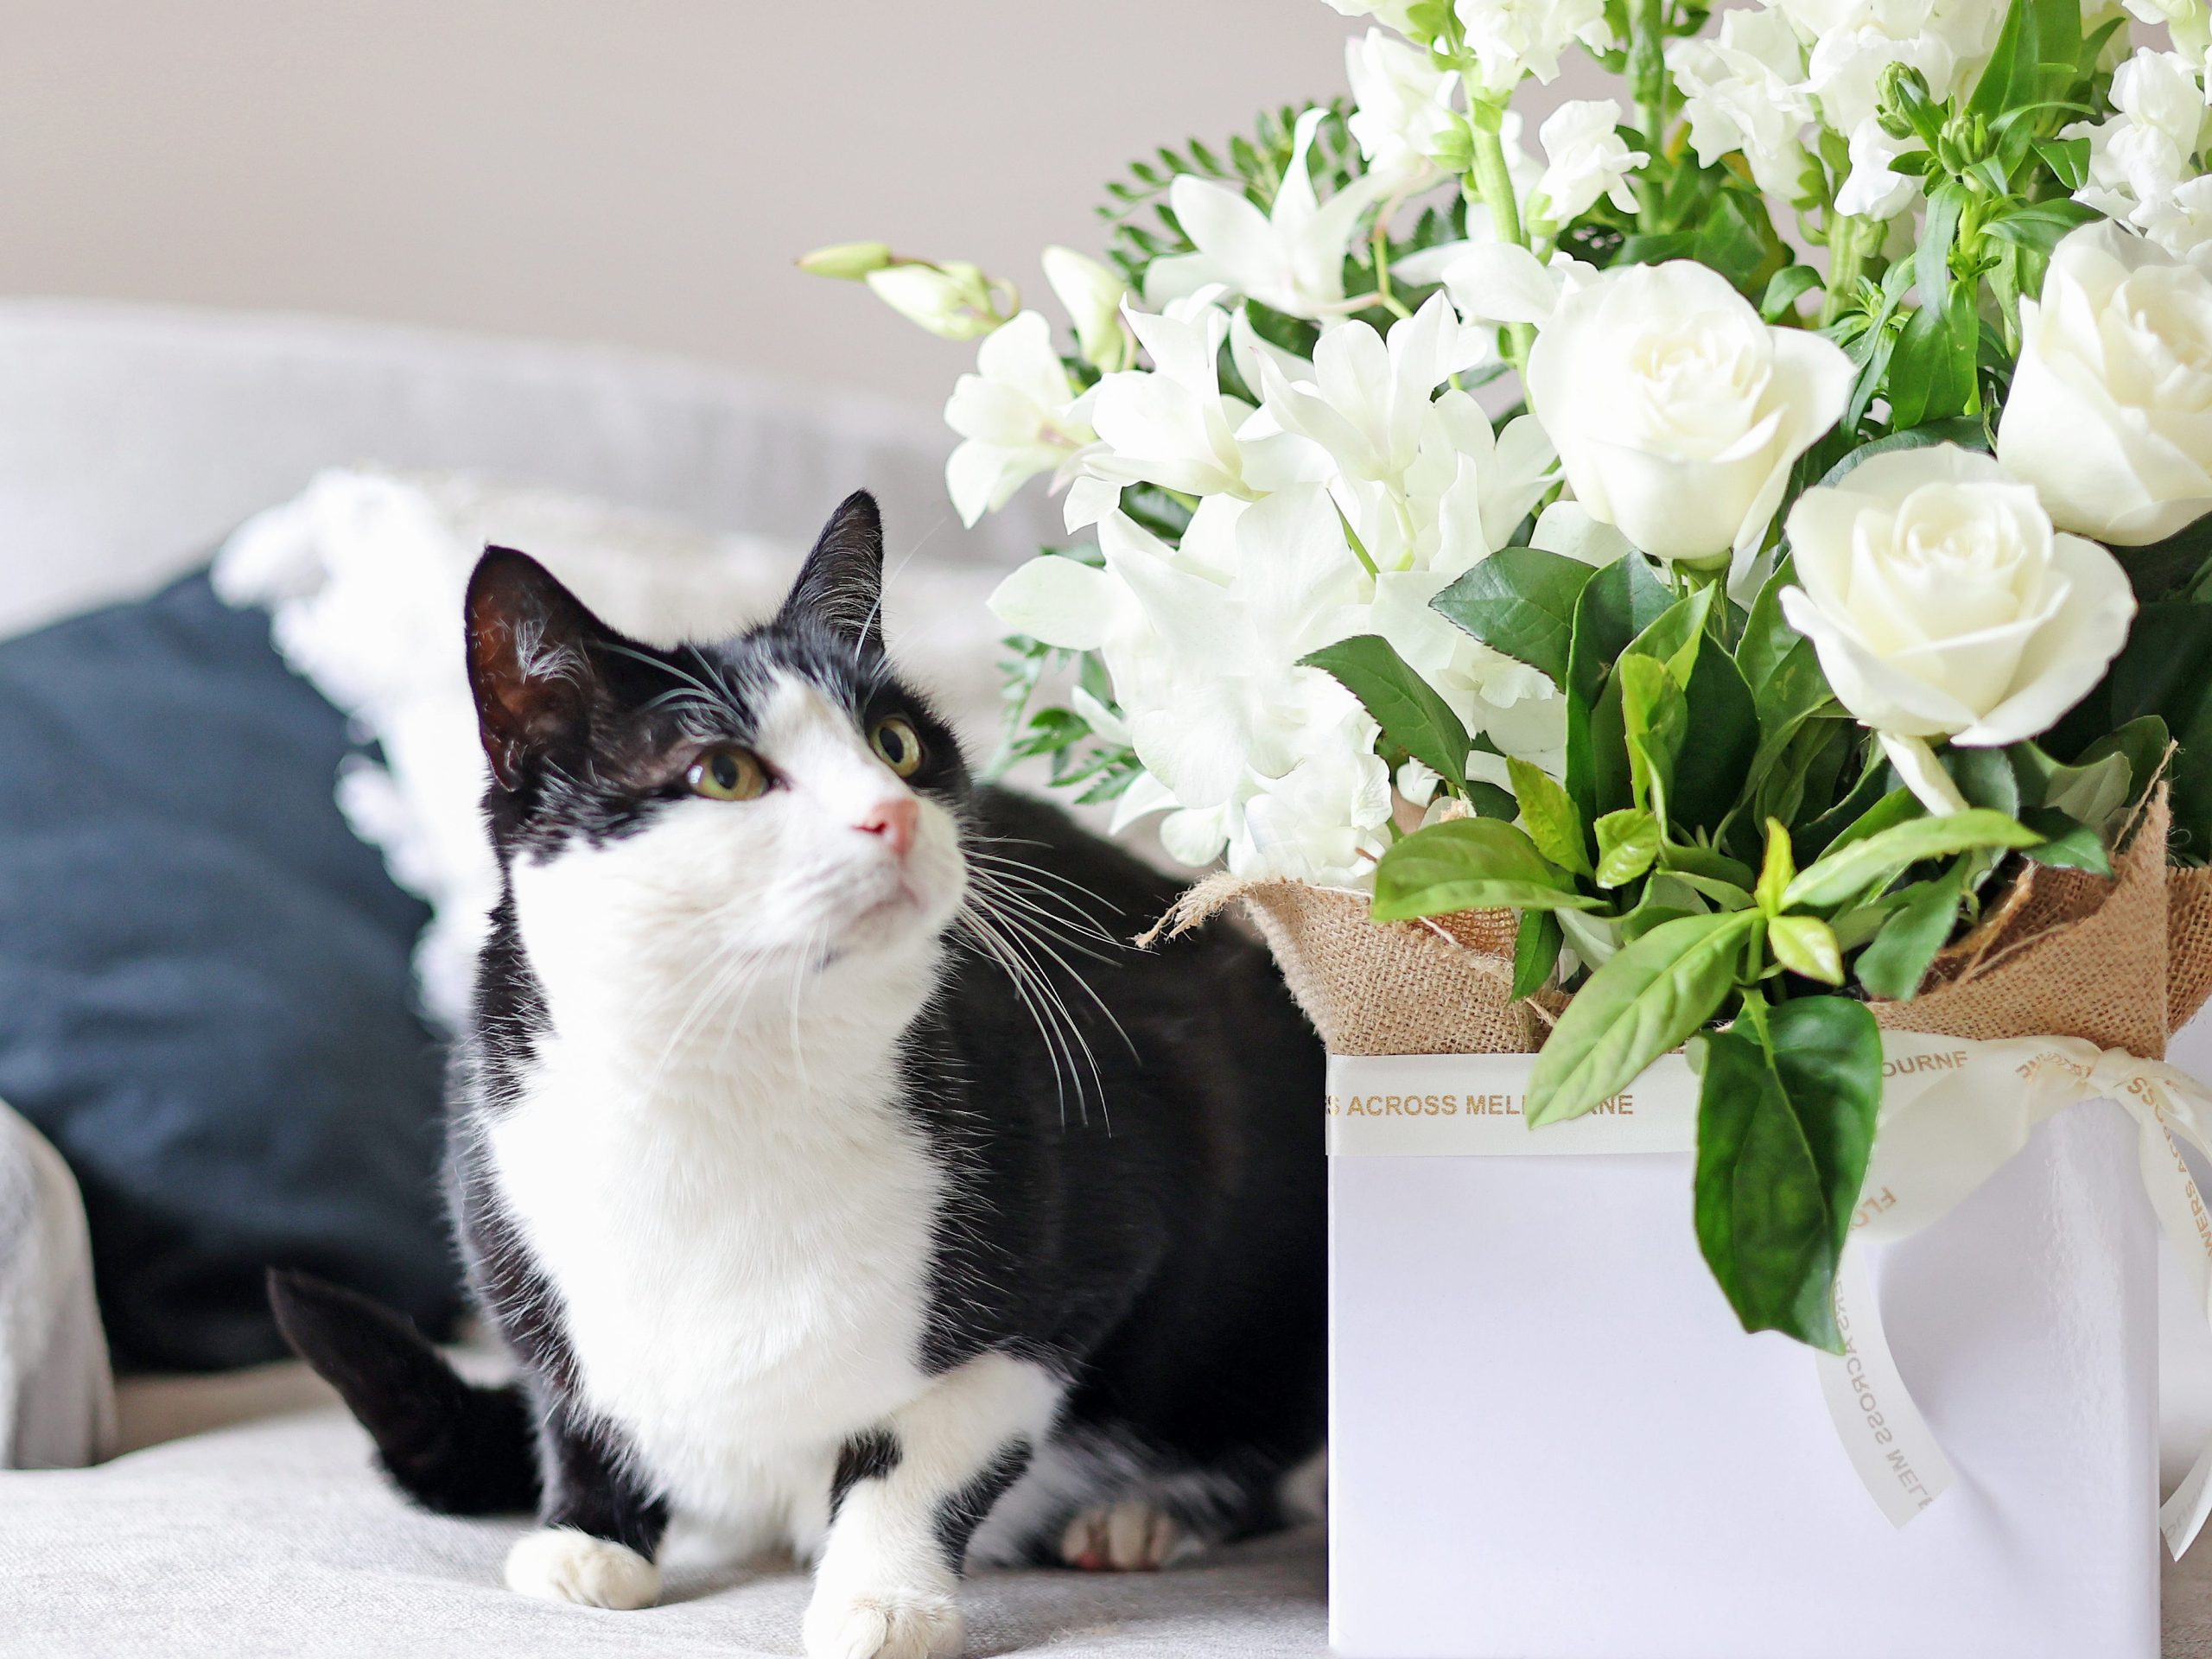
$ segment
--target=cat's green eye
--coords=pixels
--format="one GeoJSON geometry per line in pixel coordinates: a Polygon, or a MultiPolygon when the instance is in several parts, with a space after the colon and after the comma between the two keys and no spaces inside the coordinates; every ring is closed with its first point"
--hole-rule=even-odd
{"type": "Polygon", "coordinates": [[[924,755],[920,736],[912,723],[901,716],[891,715],[876,721],[870,733],[870,741],[877,755],[900,778],[911,777],[919,767],[924,755]]]}
{"type": "Polygon", "coordinates": [[[695,793],[712,799],[732,801],[750,800],[761,795],[767,789],[767,776],[759,759],[746,749],[730,745],[705,750],[685,772],[686,781],[695,793]]]}

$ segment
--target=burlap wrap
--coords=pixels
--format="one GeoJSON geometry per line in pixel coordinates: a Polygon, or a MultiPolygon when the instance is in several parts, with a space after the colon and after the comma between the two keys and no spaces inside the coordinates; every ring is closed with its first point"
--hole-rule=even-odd
{"type": "MultiPolygon", "coordinates": [[[[2163,1058],[2167,1039],[2212,994],[2212,871],[2171,868],[2167,862],[2168,812],[2163,788],[2147,804],[2110,879],[2029,865],[1973,931],[1944,950],[1914,1000],[1872,1005],[1884,1027],[1976,1039],[2045,1034],[2075,1037],[2151,1058],[2163,1058]]],[[[1510,995],[1516,918],[1510,912],[1467,912],[1421,923],[1378,924],[1369,920],[1365,895],[1283,880],[1252,881],[1217,874],[1189,890],[1161,925],[1171,933],[1193,927],[1231,902],[1241,904],[1273,950],[1291,989],[1332,1052],[1350,1055],[1528,1052],[1538,1047],[1563,1001],[1516,1001],[1510,995]]]]}

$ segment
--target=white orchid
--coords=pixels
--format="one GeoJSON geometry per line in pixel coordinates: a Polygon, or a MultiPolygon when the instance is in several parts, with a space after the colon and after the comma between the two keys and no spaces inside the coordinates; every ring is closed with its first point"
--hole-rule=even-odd
{"type": "Polygon", "coordinates": [[[980,268],[968,262],[946,261],[937,264],[907,261],[866,270],[863,278],[869,289],[895,310],[929,332],[950,340],[975,339],[1001,327],[1019,307],[1019,293],[1010,283],[988,276],[980,268]]]}
{"type": "Polygon", "coordinates": [[[1458,72],[1434,68],[1427,54],[1372,29],[1364,35],[1346,42],[1346,68],[1357,109],[1346,124],[1368,164],[1368,173],[1399,189],[1415,188],[1434,174],[1437,150],[1465,122],[1452,103],[1458,72]]]}
{"type": "Polygon", "coordinates": [[[1069,248],[1048,246],[1039,258],[1048,281],[1077,330],[1078,346],[1085,361],[1106,373],[1127,369],[1135,359],[1135,342],[1121,314],[1129,291],[1128,285],[1113,270],[1069,248]]]}
{"type": "Polygon", "coordinates": [[[988,512],[996,512],[1027,480],[1061,467],[1096,437],[1076,411],[1077,391],[1052,342],[1050,327],[1041,314],[1027,310],[984,339],[978,349],[976,372],[959,377],[944,411],[946,422],[963,439],[948,461],[945,476],[949,493],[965,524],[972,526],[988,512]]]}
{"type": "Polygon", "coordinates": [[[1132,370],[1103,376],[1091,393],[1090,422],[1103,447],[1085,462],[1090,474],[1118,484],[1147,482],[1193,494],[1244,493],[1244,452],[1236,438],[1236,428],[1250,411],[1248,406],[1222,392],[1217,369],[1218,353],[1229,329],[1229,315],[1216,304],[1195,303],[1158,316],[1128,308],[1125,318],[1153,362],[1150,371],[1132,370]]]}
{"type": "Polygon", "coordinates": [[[1155,308],[1217,284],[1287,315],[1313,320],[1331,315],[1343,306],[1343,265],[1361,216],[1375,200],[1383,181],[1370,175],[1357,179],[1325,202],[1319,201],[1309,172],[1310,152],[1325,111],[1316,108],[1300,115],[1294,129],[1293,152],[1269,213],[1263,213],[1237,189],[1191,175],[1179,175],[1169,188],[1170,207],[1195,252],[1159,258],[1146,273],[1145,300],[1155,308]]]}
{"type": "Polygon", "coordinates": [[[1666,60],[1682,96],[1692,142],[1700,165],[1712,166],[1728,152],[1742,153],[1760,188],[1786,198],[1796,194],[1802,154],[1799,137],[1814,114],[1806,88],[1803,49],[1785,16],[1778,10],[1738,8],[1722,13],[1719,35],[1713,39],[1681,39],[1668,44],[1666,60]]]}
{"type": "Polygon", "coordinates": [[[1594,51],[1607,49],[1614,40],[1605,19],[1604,0],[1457,0],[1454,9],[1468,46],[1480,63],[1485,95],[1501,99],[1526,75],[1547,85],[1559,77],[1561,54],[1578,42],[1594,51]]]}
{"type": "Polygon", "coordinates": [[[1616,100],[1573,100],[1563,104],[1545,120],[1537,135],[1548,162],[1537,184],[1536,195],[1542,204],[1538,218],[1562,225],[1581,216],[1602,194],[1623,213],[1634,213],[1637,203],[1627,178],[1650,159],[1648,151],[1631,151],[1617,130],[1622,115],[1616,100]]]}

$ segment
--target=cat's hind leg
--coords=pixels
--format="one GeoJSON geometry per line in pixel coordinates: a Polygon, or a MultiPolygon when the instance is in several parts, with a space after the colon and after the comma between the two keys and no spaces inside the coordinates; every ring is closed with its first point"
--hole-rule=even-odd
{"type": "Polygon", "coordinates": [[[937,1659],[959,1651],[963,1637],[957,1590],[971,1536],[984,1516],[1018,1478],[1052,1425],[1064,1389],[1059,1380],[1035,1363],[995,1353],[980,1356],[948,1372],[881,1426],[849,1441],[840,1456],[831,1494],[831,1518],[802,1630],[809,1659],[937,1659]]]}

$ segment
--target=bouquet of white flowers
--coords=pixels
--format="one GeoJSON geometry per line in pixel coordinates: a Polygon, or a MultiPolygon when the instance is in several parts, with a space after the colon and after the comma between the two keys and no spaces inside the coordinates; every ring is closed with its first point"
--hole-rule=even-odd
{"type": "Polygon", "coordinates": [[[976,268],[848,244],[802,263],[866,283],[925,327],[982,343],[949,402],[950,495],[969,523],[1049,474],[1077,539],[1014,572],[993,601],[1013,639],[1008,756],[1047,757],[1056,780],[1128,823],[1153,813],[1174,857],[1366,895],[1376,922],[1503,913],[1504,998],[1533,1000],[1554,1020],[1528,1088],[1532,1125],[1587,1113],[1686,1040],[1702,1065],[1695,1223],[1707,1258],[1744,1325],[1839,1348],[1831,1290],[1865,1174],[1884,1083],[1876,1008],[1912,1000],[1948,946],[2018,937],[2037,880],[2101,893],[2139,827],[2171,823],[2183,862],[2212,849],[2212,227],[2203,0],[1328,0],[1382,23],[1348,46],[1351,100],[1265,117],[1251,137],[1160,151],[1109,188],[1109,264],[1055,248],[1043,260],[1074,342],[976,268]],[[1624,79],[1623,98],[1560,105],[1524,148],[1514,96],[1580,50],[1624,79]],[[2130,19],[2164,27],[2170,47],[2131,48],[2130,19]]]}

